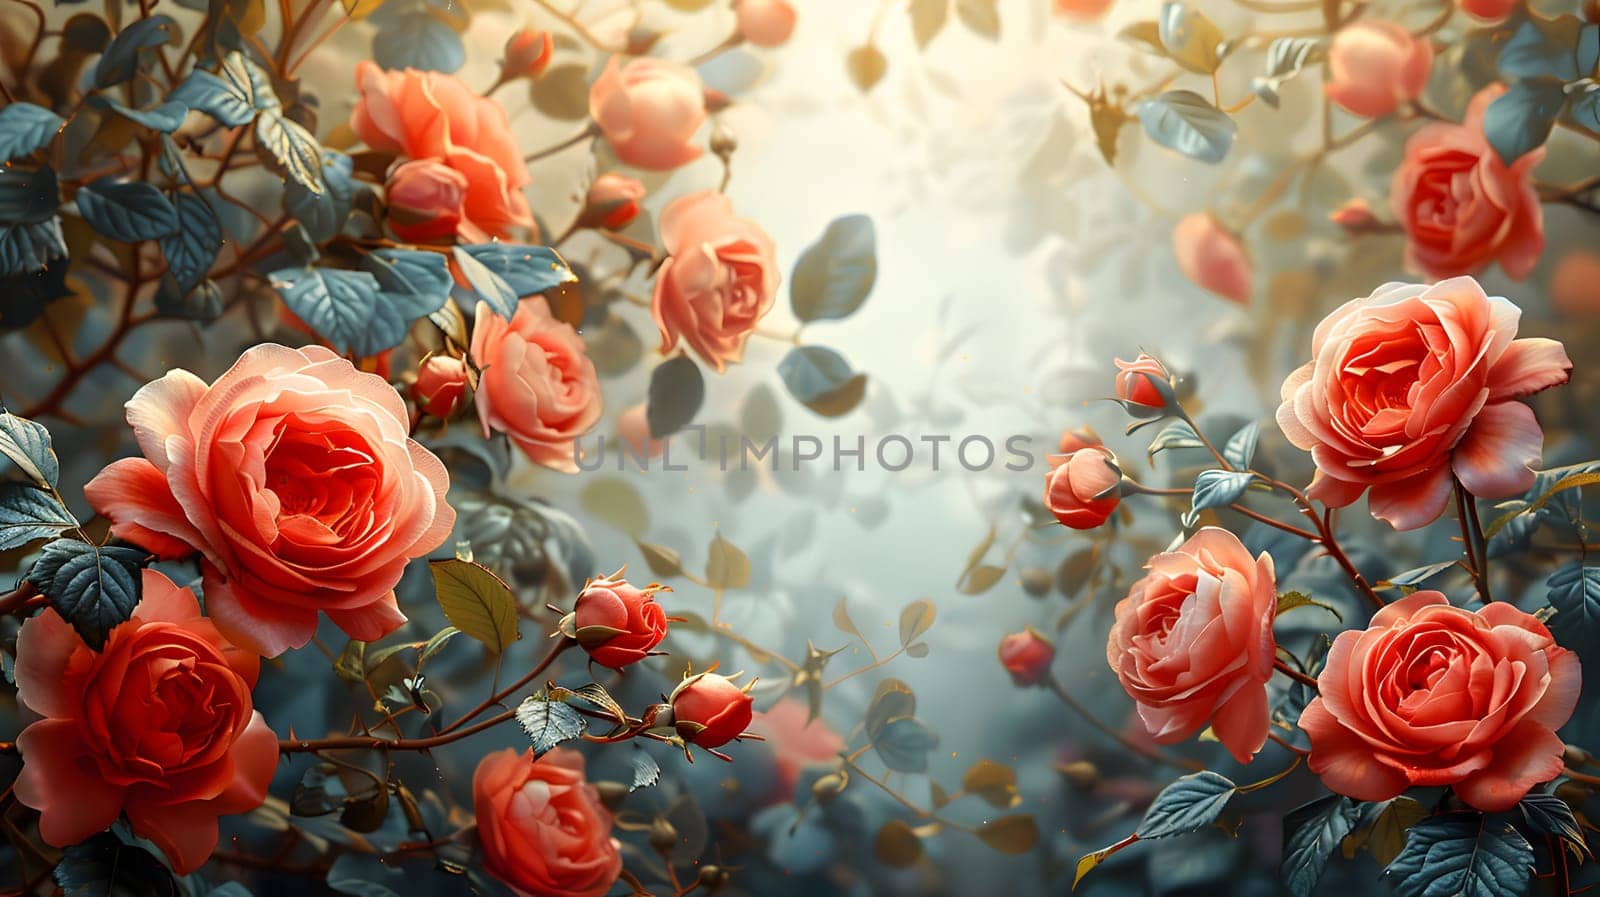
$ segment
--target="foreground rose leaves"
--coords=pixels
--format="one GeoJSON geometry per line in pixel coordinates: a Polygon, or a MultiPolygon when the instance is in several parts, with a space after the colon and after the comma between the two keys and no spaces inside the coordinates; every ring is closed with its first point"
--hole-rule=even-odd
{"type": "Polygon", "coordinates": [[[618,842],[612,837],[613,819],[601,802],[597,789],[586,779],[584,759],[578,752],[558,747],[536,760],[530,749],[520,753],[508,748],[488,755],[479,763],[473,778],[474,809],[485,870],[523,897],[602,897],[620,877],[622,865],[618,842]]]}
{"type": "Polygon", "coordinates": [[[1404,159],[1394,173],[1390,187],[1391,212],[1407,234],[1406,256],[1408,267],[1437,278],[1476,273],[1495,260],[1512,279],[1522,280],[1532,272],[1545,246],[1542,207],[1530,174],[1544,157],[1543,147],[1527,152],[1508,167],[1485,137],[1483,120],[1487,107],[1507,90],[1497,83],[1483,89],[1473,99],[1462,124],[1433,123],[1416,132],[1406,143],[1404,159]]]}
{"type": "MultiPolygon", "coordinates": [[[[398,168],[391,176],[390,190],[408,198],[421,193],[431,198],[424,208],[435,208],[457,218],[456,231],[462,239],[479,243],[492,237],[512,237],[512,228],[533,226],[530,205],[521,191],[531,180],[503,109],[495,100],[481,96],[454,75],[408,69],[389,72],[367,59],[356,64],[356,79],[360,96],[349,125],[371,149],[396,154],[407,160],[432,160],[427,186],[422,186],[416,168],[398,168]],[[458,210],[442,199],[464,189],[458,210]],[[451,170],[461,177],[450,177],[439,169],[451,170]]],[[[418,235],[430,232],[421,221],[406,219],[401,228],[418,235]]]]}
{"type": "Polygon", "coordinates": [[[402,399],[382,377],[357,371],[350,362],[322,347],[295,349],[267,343],[250,349],[210,386],[185,370],[175,370],[141,388],[127,404],[127,417],[145,457],[117,460],[84,487],[91,506],[112,521],[112,533],[166,559],[200,553],[207,613],[232,643],[270,657],[310,641],[322,611],[351,638],[374,641],[405,622],[392,591],[409,559],[425,555],[447,539],[456,516],[445,500],[449,476],[437,458],[408,437],[408,412],[402,399]]]}
{"type": "Polygon", "coordinates": [[[506,321],[480,302],[475,315],[471,351],[475,364],[483,371],[474,400],[485,437],[492,432],[504,432],[533,461],[556,470],[575,473],[574,441],[595,426],[602,414],[602,397],[596,369],[574,327],[555,318],[542,295],[523,300],[511,321],[506,321]]]}
{"type": "Polygon", "coordinates": [[[707,190],[681,196],[670,203],[661,214],[659,225],[663,245],[670,255],[657,274],[651,307],[661,334],[661,353],[671,352],[681,338],[703,359],[719,371],[742,358],[743,348],[761,318],[773,307],[779,282],[774,242],[757,223],[735,216],[728,198],[718,191],[707,190]]]}
{"type": "Polygon", "coordinates": [[[1548,629],[1534,617],[1504,602],[1492,602],[1475,613],[1451,606],[1438,591],[1419,591],[1378,611],[1365,631],[1345,631],[1336,638],[1318,680],[1319,693],[1298,721],[1311,739],[1310,767],[1331,790],[1361,800],[1386,800],[1413,786],[1450,786],[1463,801],[1489,813],[1509,810],[1534,786],[1562,773],[1564,744],[1554,732],[1571,718],[1583,682],[1577,654],[1556,645],[1548,629]]]}
{"type": "Polygon", "coordinates": [[[1253,559],[1236,536],[1219,528],[1206,526],[1173,551],[1154,556],[1147,565],[1148,572],[1115,607],[1115,620],[1107,645],[1107,661],[1136,706],[1140,718],[1158,743],[1175,743],[1196,734],[1209,723],[1218,739],[1238,762],[1248,763],[1266,740],[1269,719],[1266,688],[1273,671],[1276,642],[1271,628],[1278,599],[1273,561],[1265,552],[1253,559]]]}
{"type": "Polygon", "coordinates": [[[124,813],[135,833],[157,844],[181,875],[199,868],[217,847],[219,816],[247,812],[262,804],[278,760],[278,739],[252,706],[251,691],[258,676],[259,658],[226,642],[211,621],[201,617],[195,595],[154,571],[144,570],[142,599],[129,620],[113,629],[102,652],[93,652],[52,608],[24,622],[17,640],[16,682],[20,701],[40,717],[17,737],[24,764],[14,788],[19,801],[40,811],[40,834],[57,848],[72,845],[106,829],[124,813]]]}
{"type": "Polygon", "coordinates": [[[1330,314],[1315,330],[1311,361],[1285,379],[1276,420],[1291,443],[1312,453],[1318,472],[1309,495],[1336,507],[1349,505],[1370,488],[1370,513],[1401,530],[1420,528],[1440,516],[1448,503],[1454,475],[1475,496],[1501,499],[1530,489],[1542,451],[1543,433],[1531,409],[1517,399],[1568,381],[1572,365],[1561,343],[1546,338],[1515,338],[1521,311],[1507,299],[1487,296],[1477,281],[1464,276],[1433,285],[1387,284],[1369,297],[1351,301],[1330,314]]]}

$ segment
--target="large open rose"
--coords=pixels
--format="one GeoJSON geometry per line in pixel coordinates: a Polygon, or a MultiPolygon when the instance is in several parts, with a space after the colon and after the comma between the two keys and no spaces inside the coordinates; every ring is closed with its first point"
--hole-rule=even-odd
{"type": "Polygon", "coordinates": [[[1556,645],[1548,629],[1534,617],[1504,602],[1493,602],[1476,612],[1450,606],[1442,592],[1421,590],[1378,611],[1365,631],[1345,631],[1336,638],[1318,680],[1319,694],[1303,712],[1299,723],[1311,739],[1310,767],[1332,791],[1365,801],[1387,800],[1412,786],[1449,786],[1468,804],[1490,813],[1510,810],[1533,786],[1562,773],[1564,744],[1554,732],[1571,718],[1583,682],[1577,655],[1556,645]]]}
{"type": "Polygon", "coordinates": [[[535,761],[531,750],[518,753],[510,748],[487,755],[479,764],[473,778],[474,809],[486,870],[522,897],[599,897],[607,893],[620,876],[622,865],[618,842],[612,837],[613,819],[601,802],[597,789],[585,778],[583,755],[565,748],[556,748],[535,761]]]}
{"type": "Polygon", "coordinates": [[[660,217],[661,241],[670,255],[658,273],[651,307],[662,337],[661,352],[669,352],[681,337],[700,357],[720,371],[741,359],[744,345],[762,317],[773,307],[779,280],[773,240],[757,223],[736,216],[726,196],[708,189],[682,196],[669,203],[660,217]]]}
{"type": "Polygon", "coordinates": [[[1210,724],[1219,740],[1240,763],[1249,762],[1266,740],[1269,720],[1266,687],[1273,671],[1275,648],[1272,624],[1277,604],[1274,564],[1266,552],[1253,559],[1238,538],[1221,528],[1205,527],[1173,551],[1154,556],[1146,567],[1149,571],[1114,608],[1115,620],[1107,645],[1107,662],[1137,706],[1138,714],[1155,741],[1167,743],[1183,740],[1210,724]]]}
{"type": "Polygon", "coordinates": [[[19,801],[40,811],[39,831],[46,842],[59,847],[74,845],[105,829],[125,813],[135,833],[156,843],[181,875],[194,871],[211,855],[218,841],[218,816],[250,811],[263,802],[278,759],[278,740],[252,705],[251,692],[258,676],[259,658],[226,642],[211,621],[201,617],[195,595],[154,571],[144,570],[141,601],[129,620],[113,628],[101,653],[90,649],[55,610],[49,609],[25,622],[17,638],[16,680],[20,702],[41,716],[17,737],[24,764],[14,788],[19,801]]]}
{"type": "Polygon", "coordinates": [[[1505,298],[1487,296],[1475,280],[1463,276],[1433,285],[1386,284],[1371,296],[1344,304],[1320,323],[1313,336],[1312,360],[1285,379],[1276,420],[1291,443],[1312,453],[1318,472],[1309,494],[1333,506],[1348,506],[1370,487],[1371,514],[1402,530],[1421,527],[1439,517],[1448,503],[1454,474],[1472,494],[1493,499],[1520,494],[1530,488],[1542,451],[1542,431],[1531,409],[1516,399],[1567,381],[1572,365],[1559,341],[1540,338],[1515,339],[1521,310],[1505,298]]]}
{"type": "Polygon", "coordinates": [[[591,429],[602,416],[602,397],[596,370],[576,329],[554,317],[543,295],[522,300],[513,318],[508,322],[480,302],[475,316],[470,354],[483,373],[474,399],[485,437],[492,432],[503,432],[535,462],[565,472],[576,472],[575,440],[591,429]]]}
{"type": "Polygon", "coordinates": [[[1463,124],[1433,123],[1416,132],[1407,140],[1404,159],[1390,181],[1391,212],[1407,234],[1407,266],[1436,278],[1475,273],[1496,259],[1511,278],[1519,280],[1529,276],[1544,248],[1542,209],[1530,172],[1543,158],[1544,148],[1533,149],[1507,166],[1485,136],[1484,116],[1489,104],[1508,89],[1497,83],[1483,89],[1473,98],[1463,124]]]}
{"type": "Polygon", "coordinates": [[[408,437],[408,414],[403,400],[383,378],[362,372],[328,349],[265,344],[250,348],[212,386],[180,368],[142,387],[127,404],[127,416],[144,457],[115,461],[84,487],[91,506],[112,521],[112,533],[168,559],[200,552],[207,612],[232,643],[270,657],[311,640],[321,610],[352,638],[372,642],[405,622],[392,593],[408,560],[428,553],[447,539],[456,516],[445,500],[449,476],[437,458],[408,437]]]}
{"type": "MultiPolygon", "coordinates": [[[[351,128],[374,150],[395,153],[408,160],[431,160],[460,174],[465,191],[457,228],[461,238],[477,242],[492,237],[510,237],[512,227],[528,227],[534,224],[529,204],[521,190],[531,180],[503,108],[493,99],[479,95],[458,78],[448,74],[414,70],[387,71],[365,59],[357,64],[356,77],[360,98],[350,120],[351,128]]],[[[403,166],[396,169],[389,188],[398,196],[411,196],[417,190],[403,173],[413,170],[403,166]]]]}

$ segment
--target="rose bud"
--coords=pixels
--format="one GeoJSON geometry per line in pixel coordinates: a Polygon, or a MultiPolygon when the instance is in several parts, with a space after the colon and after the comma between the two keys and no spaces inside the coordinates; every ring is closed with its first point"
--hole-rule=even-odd
{"type": "Polygon", "coordinates": [[[1376,119],[1394,112],[1403,104],[1417,99],[1426,88],[1434,56],[1430,38],[1413,36],[1406,28],[1387,21],[1356,21],[1336,32],[1328,52],[1327,66],[1329,75],[1324,90],[1329,100],[1355,115],[1376,119]]]}
{"type": "Polygon", "coordinates": [[[1176,401],[1171,374],[1160,361],[1146,353],[1141,353],[1133,362],[1126,362],[1119,358],[1113,359],[1119,371],[1115,379],[1116,397],[1128,411],[1142,417],[1154,417],[1175,409],[1176,401]]]}
{"type": "Polygon", "coordinates": [[[465,362],[461,359],[443,355],[434,355],[425,360],[419,368],[416,381],[413,386],[412,394],[419,408],[427,414],[441,418],[449,418],[459,406],[468,386],[468,372],[465,362]]]}
{"type": "Polygon", "coordinates": [[[624,228],[636,218],[640,212],[638,201],[644,197],[647,189],[639,180],[622,175],[608,173],[597,178],[590,187],[586,195],[585,206],[580,218],[580,224],[585,227],[615,231],[624,228]]]}
{"type": "Polygon", "coordinates": [[[1345,202],[1329,214],[1329,219],[1350,234],[1359,234],[1383,229],[1383,225],[1373,212],[1369,203],[1363,198],[1354,198],[1345,202]]]}
{"type": "Polygon", "coordinates": [[[1019,632],[1009,634],[1002,638],[998,647],[998,656],[1002,666],[1010,673],[1017,686],[1031,686],[1039,684],[1049,673],[1055,654],[1054,644],[1030,626],[1019,632]]]}
{"type": "Polygon", "coordinates": [[[1071,21],[1079,23],[1089,23],[1102,18],[1112,5],[1112,0],[1054,0],[1053,6],[1056,13],[1071,21]]]}
{"type": "Polygon", "coordinates": [[[753,718],[753,702],[746,691],[727,677],[707,672],[688,677],[669,696],[673,710],[677,733],[684,741],[709,749],[716,748],[745,733],[753,718]]]}
{"type": "Polygon", "coordinates": [[[405,161],[390,173],[387,184],[388,224],[397,237],[405,241],[420,242],[439,240],[453,236],[461,223],[469,185],[465,174],[433,159],[405,161]]]}
{"type": "Polygon", "coordinates": [[[1043,502],[1060,523],[1071,528],[1085,530],[1100,526],[1110,517],[1120,502],[1118,487],[1123,475],[1110,452],[1102,448],[1087,448],[1073,453],[1047,474],[1043,502]]]}
{"type": "Polygon", "coordinates": [[[572,623],[576,639],[595,663],[614,669],[620,669],[645,658],[663,640],[668,628],[665,612],[655,599],[655,595],[667,588],[655,583],[641,589],[622,579],[620,571],[612,576],[591,579],[576,599],[572,623]]]}
{"type": "Polygon", "coordinates": [[[1207,291],[1241,305],[1248,304],[1252,293],[1253,266],[1246,248],[1239,238],[1210,213],[1200,212],[1184,216],[1174,228],[1173,237],[1174,252],[1181,271],[1189,280],[1207,291]]]}
{"type": "Polygon", "coordinates": [[[1059,442],[1059,454],[1068,455],[1082,449],[1102,446],[1102,441],[1096,432],[1086,425],[1075,429],[1069,429],[1062,432],[1059,442]]]}
{"type": "Polygon", "coordinates": [[[507,42],[502,69],[502,78],[507,80],[519,77],[537,78],[549,66],[553,53],[553,41],[550,32],[530,27],[526,27],[515,32],[507,42]]]}
{"type": "Polygon", "coordinates": [[[738,31],[745,41],[757,46],[770,48],[782,45],[792,35],[796,22],[796,12],[792,5],[784,0],[737,0],[736,9],[738,31]]]}

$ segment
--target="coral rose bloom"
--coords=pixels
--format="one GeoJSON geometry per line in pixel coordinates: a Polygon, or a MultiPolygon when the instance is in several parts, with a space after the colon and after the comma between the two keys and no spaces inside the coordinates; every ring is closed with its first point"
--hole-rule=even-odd
{"type": "Polygon", "coordinates": [[[522,300],[514,317],[508,322],[480,302],[475,316],[471,352],[476,363],[483,371],[474,400],[486,438],[493,431],[506,433],[534,462],[565,472],[578,471],[573,457],[575,440],[593,427],[602,415],[602,399],[596,370],[573,326],[554,318],[542,295],[522,300]]]}
{"type": "Polygon", "coordinates": [[[1378,611],[1365,631],[1345,631],[1336,638],[1318,680],[1319,694],[1303,712],[1299,723],[1311,739],[1309,766],[1332,791],[1365,801],[1386,800],[1413,786],[1449,786],[1467,803],[1486,812],[1509,811],[1535,784],[1551,780],[1563,771],[1564,743],[1554,732],[1571,718],[1583,682],[1577,655],[1556,645],[1548,629],[1534,617],[1506,603],[1494,601],[1475,613],[1451,606],[1438,591],[1419,591],[1378,611]]]}
{"type": "Polygon", "coordinates": [[[127,404],[127,417],[145,457],[118,460],[84,487],[92,508],[112,521],[112,533],[167,559],[200,552],[207,613],[232,643],[270,657],[311,640],[321,610],[354,640],[375,641],[405,622],[392,591],[409,559],[427,554],[447,539],[456,516],[445,500],[449,475],[436,457],[408,437],[409,418],[404,401],[383,378],[356,370],[347,360],[320,346],[295,349],[267,343],[250,348],[211,386],[186,371],[177,369],[141,388],[127,404]]]}
{"type": "Polygon", "coordinates": [[[1253,559],[1236,536],[1219,528],[1206,526],[1172,552],[1157,554],[1147,565],[1148,572],[1115,607],[1115,620],[1107,645],[1107,661],[1136,706],[1139,716],[1156,742],[1171,743],[1188,738],[1209,723],[1220,742],[1238,762],[1248,763],[1266,740],[1269,718],[1266,687],[1274,669],[1275,639],[1271,628],[1277,604],[1274,564],[1267,553],[1253,559]]]}
{"type": "Polygon", "coordinates": [[[480,242],[490,237],[510,237],[512,227],[532,227],[533,220],[528,201],[521,191],[531,180],[503,108],[494,100],[479,95],[458,78],[440,73],[414,70],[388,71],[365,59],[357,64],[356,77],[360,96],[349,125],[370,148],[415,160],[433,159],[463,175],[467,186],[459,232],[464,239],[480,242]]]}
{"type": "Polygon", "coordinates": [[[17,638],[16,682],[20,701],[41,717],[17,737],[24,764],[14,786],[19,801],[40,811],[39,831],[46,842],[59,847],[74,845],[106,829],[125,813],[135,833],[156,843],[179,874],[191,873],[209,858],[218,841],[218,816],[250,811],[263,803],[278,760],[278,740],[252,705],[251,691],[258,677],[259,658],[226,642],[211,621],[201,617],[195,595],[154,571],[144,570],[141,600],[129,620],[113,628],[101,652],[92,651],[53,608],[25,621],[17,638]]]}
{"type": "Polygon", "coordinates": [[[1436,278],[1475,273],[1495,260],[1512,279],[1522,280],[1532,272],[1544,247],[1542,208],[1530,174],[1544,156],[1543,147],[1530,151],[1507,166],[1485,138],[1483,121],[1486,108],[1507,89],[1496,83],[1475,95],[1463,124],[1431,123],[1408,138],[1404,159],[1393,175],[1390,187],[1391,211],[1407,235],[1406,257],[1408,266],[1436,278]]]}
{"type": "Polygon", "coordinates": [[[601,802],[597,789],[586,779],[582,754],[560,747],[535,760],[531,750],[520,753],[508,748],[488,755],[479,764],[473,776],[474,811],[486,870],[521,897],[603,897],[618,879],[622,868],[618,842],[612,837],[613,819],[601,802]]]}
{"type": "Polygon", "coordinates": [[[779,281],[773,240],[757,223],[735,216],[727,197],[715,191],[707,190],[681,196],[667,205],[659,221],[662,242],[670,256],[658,271],[651,305],[662,339],[661,351],[666,354],[682,338],[700,357],[720,371],[742,358],[743,347],[761,318],[773,307],[779,281]]]}
{"type": "Polygon", "coordinates": [[[703,83],[693,67],[657,58],[636,58],[622,65],[614,55],[589,91],[589,113],[620,161],[643,169],[666,171],[699,159],[704,149],[692,142],[707,116],[703,83]]]}
{"type": "Polygon", "coordinates": [[[1353,114],[1370,118],[1387,115],[1421,95],[1427,84],[1434,56],[1430,38],[1414,37],[1408,30],[1391,22],[1375,21],[1358,21],[1337,31],[1328,54],[1329,78],[1324,90],[1330,100],[1353,114]]]}
{"type": "Polygon", "coordinates": [[[1369,297],[1348,302],[1321,322],[1313,335],[1312,360],[1285,379],[1276,420],[1291,443],[1312,453],[1318,472],[1309,494],[1333,507],[1349,505],[1370,488],[1370,513],[1401,530],[1420,528],[1440,516],[1448,502],[1454,474],[1473,495],[1495,499],[1521,494],[1531,487],[1542,452],[1542,431],[1531,409],[1516,399],[1567,381],[1572,365],[1559,341],[1540,338],[1515,339],[1521,311],[1507,299],[1487,296],[1475,280],[1464,276],[1433,285],[1387,284],[1369,297]]]}

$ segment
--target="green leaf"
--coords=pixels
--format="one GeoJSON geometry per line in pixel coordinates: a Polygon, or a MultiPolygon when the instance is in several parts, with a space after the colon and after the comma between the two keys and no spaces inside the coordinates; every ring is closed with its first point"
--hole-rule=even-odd
{"type": "Polygon", "coordinates": [[[298,267],[277,270],[270,274],[270,283],[280,293],[289,309],[316,332],[333,344],[361,355],[372,355],[397,344],[404,338],[408,323],[387,310],[380,314],[383,295],[378,279],[371,272],[317,267],[298,267]]]}
{"type": "Polygon", "coordinates": [[[577,282],[578,278],[563,258],[554,250],[548,247],[495,241],[487,243],[469,244],[457,248],[457,258],[464,254],[473,258],[498,277],[520,298],[546,292],[563,284],[577,282]]]}
{"type": "Polygon", "coordinates": [[[170,272],[185,293],[199,283],[209,271],[220,251],[223,243],[221,224],[215,213],[204,199],[194,193],[180,193],[175,198],[177,226],[173,232],[160,238],[160,245],[170,272]]]}
{"type": "Polygon", "coordinates": [[[1544,144],[1566,103],[1566,95],[1561,80],[1548,78],[1522,79],[1512,84],[1506,92],[1490,103],[1484,114],[1483,127],[1489,142],[1506,165],[1511,165],[1519,158],[1544,144]]]}
{"type": "Polygon", "coordinates": [[[321,147],[315,137],[301,125],[274,108],[262,110],[256,120],[255,131],[257,146],[266,152],[281,174],[314,194],[320,194],[324,189],[321,171],[321,147]]]}
{"type": "Polygon", "coordinates": [[[171,203],[155,185],[144,182],[125,182],[106,177],[87,184],[78,191],[75,198],[79,212],[96,231],[114,240],[130,243],[163,237],[174,232],[178,226],[177,212],[171,203]]]}
{"type": "Polygon", "coordinates": [[[1491,822],[1478,813],[1451,813],[1424,818],[1411,828],[1404,848],[1385,871],[1397,897],[1436,897],[1453,894],[1462,897],[1520,897],[1527,892],[1534,859],[1532,847],[1512,826],[1502,821],[1491,822]]]}
{"type": "Polygon", "coordinates": [[[1331,855],[1354,828],[1360,816],[1360,810],[1347,796],[1330,795],[1294,809],[1284,819],[1284,853],[1280,868],[1280,876],[1292,897],[1311,897],[1331,855]]]}
{"type": "Polygon", "coordinates": [[[676,550],[666,546],[641,541],[636,543],[644,557],[647,565],[654,575],[665,578],[669,578],[682,575],[683,571],[681,556],[676,550]]]}
{"type": "Polygon", "coordinates": [[[1205,444],[1188,422],[1183,420],[1174,420],[1160,431],[1148,446],[1147,453],[1151,460],[1157,454],[1165,450],[1176,449],[1205,448],[1205,444]]]}
{"type": "Polygon", "coordinates": [[[1230,505],[1243,496],[1255,476],[1248,471],[1227,471],[1219,469],[1210,469],[1199,472],[1193,490],[1191,510],[1183,516],[1184,527],[1192,527],[1202,510],[1230,505]]]}
{"type": "Polygon", "coordinates": [[[715,534],[708,549],[706,576],[708,586],[712,588],[731,589],[741,588],[749,584],[751,565],[748,557],[741,549],[724,539],[719,533],[715,534]]]}
{"type": "Polygon", "coordinates": [[[11,460],[25,475],[43,488],[54,488],[59,477],[59,463],[53,450],[48,430],[40,423],[0,410],[0,454],[11,460]]]}
{"type": "Polygon", "coordinates": [[[1549,622],[1549,627],[1559,643],[1577,651],[1586,659],[1594,657],[1600,646],[1600,566],[1588,566],[1580,559],[1564,565],[1547,579],[1549,602],[1556,612],[1549,622]]]}
{"type": "Polygon", "coordinates": [[[0,551],[14,549],[34,540],[56,535],[62,531],[76,526],[77,522],[66,508],[49,492],[27,483],[3,481],[0,485],[0,551]]]}
{"type": "Polygon", "coordinates": [[[1491,539],[1513,520],[1520,516],[1536,513],[1552,500],[1567,490],[1600,483],[1600,472],[1587,471],[1569,474],[1560,478],[1530,503],[1519,507],[1492,522],[1485,532],[1485,539],[1491,539]]]}
{"type": "Polygon", "coordinates": [[[1459,561],[1451,560],[1426,565],[1404,571],[1374,585],[1375,589],[1402,588],[1412,588],[1457,565],[1459,561]]]}
{"type": "Polygon", "coordinates": [[[516,720],[531,740],[535,756],[541,756],[560,744],[580,737],[587,728],[587,721],[576,709],[562,702],[551,701],[545,695],[534,695],[524,699],[515,712],[516,720]]]}
{"type": "Polygon", "coordinates": [[[1233,119],[1192,90],[1169,90],[1138,105],[1137,114],[1147,134],[1158,143],[1202,162],[1218,163],[1228,154],[1238,128],[1233,119]]]}
{"type": "Polygon", "coordinates": [[[1221,60],[1220,48],[1224,38],[1221,32],[1201,11],[1181,2],[1167,2],[1163,6],[1159,24],[1159,38],[1168,55],[1186,69],[1201,74],[1216,72],[1221,60]]]}
{"type": "Polygon", "coordinates": [[[499,654],[520,638],[516,599],[510,587],[486,567],[474,562],[453,558],[429,562],[435,583],[437,600],[450,624],[481,643],[491,652],[499,654]]]}
{"type": "Polygon", "coordinates": [[[138,72],[142,51],[163,45],[176,34],[176,23],[170,16],[161,14],[135,20],[119,33],[104,50],[94,72],[94,87],[103,89],[128,81],[138,72]]]}
{"type": "Polygon", "coordinates": [[[686,355],[678,355],[657,366],[652,372],[647,395],[646,418],[651,438],[660,439],[677,432],[691,423],[703,404],[706,390],[703,373],[698,365],[686,355]]]}
{"type": "Polygon", "coordinates": [[[475,298],[489,307],[491,312],[509,321],[517,311],[520,297],[510,284],[462,246],[456,246],[452,251],[452,257],[475,298]]]}
{"type": "Polygon", "coordinates": [[[0,109],[0,165],[31,154],[51,143],[65,123],[64,119],[45,108],[27,102],[14,102],[0,109]]]}
{"type": "Polygon", "coordinates": [[[1259,422],[1251,421],[1231,436],[1225,445],[1222,452],[1224,459],[1237,470],[1247,470],[1252,462],[1259,442],[1260,430],[1259,422]]]}
{"type": "Polygon", "coordinates": [[[1574,15],[1564,15],[1551,19],[1530,14],[1506,40],[1497,61],[1500,73],[1506,80],[1544,77],[1570,82],[1593,74],[1595,59],[1593,49],[1597,26],[1585,24],[1574,15]]]}
{"type": "Polygon", "coordinates": [[[845,318],[857,311],[871,292],[877,276],[876,240],[872,219],[864,215],[849,215],[832,220],[818,241],[807,248],[796,261],[790,283],[790,300],[796,317],[802,322],[845,318]]]}
{"type": "Polygon", "coordinates": [[[1562,839],[1572,846],[1581,854],[1589,854],[1585,836],[1571,806],[1554,794],[1534,792],[1528,794],[1517,804],[1529,826],[1535,831],[1562,839]]]}
{"type": "Polygon", "coordinates": [[[25,578],[50,599],[53,607],[78,633],[89,646],[97,651],[103,647],[111,629],[129,618],[140,600],[142,592],[141,568],[147,555],[143,550],[124,546],[99,546],[74,540],[63,539],[47,543],[25,578]]]}
{"type": "Polygon", "coordinates": [[[170,897],[181,892],[171,872],[155,855],[138,845],[129,843],[112,830],[93,835],[79,844],[67,848],[53,874],[54,880],[66,897],[170,897]]]}
{"type": "Polygon", "coordinates": [[[1160,792],[1147,810],[1136,832],[1137,838],[1148,839],[1170,837],[1194,832],[1215,822],[1237,789],[1233,782],[1216,773],[1206,770],[1184,776],[1170,784],[1160,792]]]}
{"type": "Polygon", "coordinates": [[[864,396],[867,376],[853,372],[849,364],[838,352],[822,346],[806,345],[794,347],[779,363],[778,373],[791,395],[815,413],[827,417],[841,416],[854,409],[864,396]]]}
{"type": "Polygon", "coordinates": [[[1341,622],[1343,621],[1342,615],[1333,606],[1317,600],[1304,592],[1298,591],[1288,591],[1281,594],[1278,599],[1275,615],[1280,616],[1289,611],[1302,607],[1317,607],[1325,610],[1341,622]]]}
{"type": "Polygon", "coordinates": [[[907,773],[925,773],[928,768],[928,755],[939,743],[939,736],[923,722],[913,717],[901,717],[887,721],[872,737],[872,745],[880,760],[891,770],[907,773]]]}

